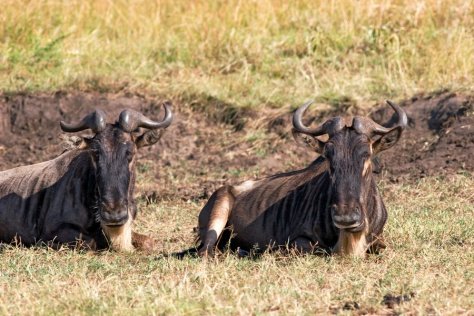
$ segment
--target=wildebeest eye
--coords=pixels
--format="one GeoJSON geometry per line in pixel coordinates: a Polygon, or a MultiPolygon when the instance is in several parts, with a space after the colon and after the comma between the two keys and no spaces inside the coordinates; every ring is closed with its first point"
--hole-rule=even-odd
{"type": "Polygon", "coordinates": [[[121,145],[120,149],[122,156],[123,154],[126,158],[129,163],[133,158],[134,154],[133,148],[131,144],[127,142],[123,142],[121,145]]]}
{"type": "Polygon", "coordinates": [[[362,160],[368,160],[370,158],[370,154],[369,152],[364,150],[365,151],[363,151],[359,153],[358,154],[360,158],[361,156],[362,160]]]}
{"type": "Polygon", "coordinates": [[[133,158],[133,154],[131,150],[127,149],[126,152],[126,156],[128,161],[130,162],[133,158]]]}
{"type": "Polygon", "coordinates": [[[91,152],[92,155],[95,160],[98,160],[99,156],[99,150],[97,149],[92,149],[91,152]]]}
{"type": "Polygon", "coordinates": [[[334,151],[335,153],[334,146],[334,145],[330,143],[327,143],[324,148],[324,152],[323,154],[326,158],[330,158],[334,156],[334,151]]]}

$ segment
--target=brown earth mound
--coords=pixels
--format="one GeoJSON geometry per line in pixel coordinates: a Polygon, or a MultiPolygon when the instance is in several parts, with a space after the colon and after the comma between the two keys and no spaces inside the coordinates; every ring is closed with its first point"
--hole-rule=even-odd
{"type": "MultiPolygon", "coordinates": [[[[244,131],[236,132],[235,125],[226,124],[228,120],[218,115],[207,115],[200,110],[193,111],[188,108],[180,108],[179,104],[173,107],[174,121],[157,145],[140,150],[138,162],[140,192],[150,199],[172,198],[178,196],[185,199],[207,197],[219,186],[226,182],[239,179],[244,173],[263,174],[280,171],[287,164],[279,162],[283,159],[278,153],[263,159],[255,159],[253,147],[255,142],[249,143],[241,139],[246,135],[244,131]]],[[[109,123],[115,121],[121,111],[125,108],[135,109],[152,118],[159,118],[163,100],[139,95],[68,92],[59,92],[52,94],[43,93],[32,95],[21,94],[0,96],[0,171],[22,165],[35,163],[54,158],[64,151],[69,135],[61,132],[59,125],[59,120],[75,121],[97,108],[104,110],[107,114],[109,123]]],[[[292,161],[296,162],[298,155],[293,155],[292,161]]],[[[284,156],[290,160],[290,153],[284,156]]],[[[278,136],[277,142],[282,142],[278,136]]]]}
{"type": "MultiPolygon", "coordinates": [[[[443,93],[438,95],[422,96],[417,96],[400,104],[406,110],[409,120],[409,126],[396,147],[386,152],[381,154],[384,172],[393,180],[410,178],[414,179],[425,176],[442,175],[458,172],[474,172],[474,98],[452,93],[443,93]]],[[[379,122],[387,121],[392,114],[390,109],[383,107],[371,114],[372,118],[379,122]]]]}
{"type": "MultiPolygon", "coordinates": [[[[158,144],[143,150],[140,154],[138,168],[141,187],[137,190],[150,199],[160,199],[177,196],[184,198],[206,198],[216,187],[225,183],[303,167],[315,158],[315,154],[295,143],[290,134],[290,113],[282,115],[272,112],[255,114],[248,111],[240,113],[232,110],[233,119],[238,119],[239,127],[228,125],[226,120],[199,110],[192,110],[178,105],[174,106],[175,120],[158,144]],[[246,128],[245,123],[258,117],[260,129],[246,128]]],[[[66,137],[60,130],[58,120],[74,121],[96,108],[106,111],[110,122],[114,121],[123,108],[133,108],[153,118],[160,118],[162,99],[133,94],[114,94],[71,92],[58,92],[53,94],[20,94],[0,96],[0,170],[51,159],[63,151],[66,137]]],[[[419,96],[402,103],[409,116],[409,127],[396,147],[382,154],[383,171],[382,176],[392,180],[405,179],[416,179],[421,176],[460,172],[473,172],[474,161],[469,155],[474,155],[474,98],[448,93],[432,96],[419,96]]],[[[373,118],[380,122],[388,121],[392,114],[388,107],[384,106],[372,114],[373,118]]],[[[339,113],[332,111],[318,113],[317,120],[339,113]]]]}

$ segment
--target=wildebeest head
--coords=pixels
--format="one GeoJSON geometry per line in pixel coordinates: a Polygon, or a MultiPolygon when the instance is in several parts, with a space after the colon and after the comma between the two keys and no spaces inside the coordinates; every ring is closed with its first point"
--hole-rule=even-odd
{"type": "Polygon", "coordinates": [[[382,126],[368,118],[359,116],[347,118],[335,117],[314,128],[309,128],[302,123],[302,115],[312,102],[307,103],[298,108],[293,117],[294,135],[303,134],[310,136],[309,144],[326,159],[330,178],[330,205],[334,226],[351,232],[362,231],[366,225],[366,203],[372,179],[372,159],[376,154],[393,146],[399,139],[403,130],[407,124],[407,115],[398,105],[388,101],[386,102],[393,108],[398,116],[398,121],[395,126],[389,128],[382,126]],[[323,141],[317,136],[328,135],[327,141],[323,141]]]}
{"type": "Polygon", "coordinates": [[[138,148],[151,145],[157,142],[161,136],[163,129],[171,124],[173,116],[168,104],[164,104],[165,116],[161,122],[155,122],[138,112],[129,109],[122,111],[117,122],[107,125],[105,113],[101,110],[97,110],[84,117],[79,123],[70,124],[60,121],[61,129],[66,132],[76,132],[91,129],[95,134],[92,138],[84,138],[85,149],[91,154],[92,167],[95,172],[95,186],[97,218],[105,226],[119,226],[125,224],[134,210],[130,210],[135,180],[135,156],[138,148]],[[141,134],[141,128],[149,129],[141,134]]]}

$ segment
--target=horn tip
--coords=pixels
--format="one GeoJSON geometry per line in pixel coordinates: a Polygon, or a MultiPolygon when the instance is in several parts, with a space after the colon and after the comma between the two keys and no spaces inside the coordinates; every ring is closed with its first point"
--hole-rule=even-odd
{"type": "Polygon", "coordinates": [[[172,122],[174,118],[174,116],[171,110],[172,103],[169,101],[167,101],[163,103],[163,105],[165,109],[165,116],[164,120],[168,122],[166,126],[165,127],[169,126],[172,122]]]}
{"type": "Polygon", "coordinates": [[[306,104],[304,105],[308,106],[314,103],[316,101],[314,99],[310,99],[304,103],[306,104]]]}
{"type": "Polygon", "coordinates": [[[399,125],[403,128],[405,128],[407,125],[408,127],[408,118],[406,112],[398,105],[394,102],[388,99],[386,99],[386,103],[388,104],[398,113],[399,117],[399,125]]]}
{"type": "Polygon", "coordinates": [[[59,123],[60,123],[60,127],[63,131],[66,127],[67,123],[66,122],[61,120],[59,123]]]}
{"type": "Polygon", "coordinates": [[[388,105],[393,106],[394,106],[394,102],[388,99],[385,100],[388,105]]]}
{"type": "Polygon", "coordinates": [[[297,108],[295,112],[300,113],[305,111],[310,105],[314,103],[314,99],[311,99],[307,101],[302,105],[297,108]]]}

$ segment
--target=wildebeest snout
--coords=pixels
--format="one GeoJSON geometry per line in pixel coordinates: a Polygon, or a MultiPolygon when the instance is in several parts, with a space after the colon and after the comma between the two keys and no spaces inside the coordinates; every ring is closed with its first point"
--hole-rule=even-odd
{"type": "Polygon", "coordinates": [[[120,198],[110,198],[104,197],[101,203],[102,209],[112,212],[127,208],[127,203],[126,199],[120,198]]]}
{"type": "Polygon", "coordinates": [[[102,222],[106,225],[115,226],[122,225],[128,221],[129,214],[126,202],[122,200],[117,201],[108,201],[102,202],[101,215],[100,213],[102,222]]]}
{"type": "Polygon", "coordinates": [[[347,229],[351,230],[351,231],[355,229],[362,228],[363,224],[362,212],[360,206],[356,204],[350,204],[346,205],[340,205],[342,206],[334,205],[331,208],[331,212],[334,224],[337,228],[342,229],[347,229]]]}

